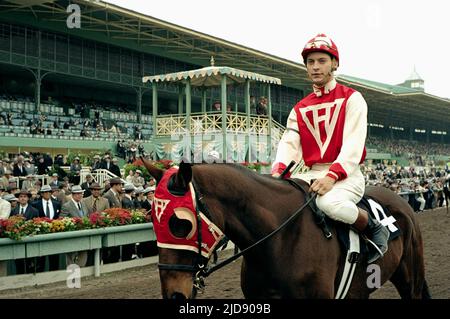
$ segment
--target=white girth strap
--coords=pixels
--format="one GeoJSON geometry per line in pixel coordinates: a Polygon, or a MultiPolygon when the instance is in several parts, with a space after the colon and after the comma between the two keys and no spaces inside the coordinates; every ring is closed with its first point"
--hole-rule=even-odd
{"type": "Polygon", "coordinates": [[[350,247],[348,251],[346,256],[344,269],[343,273],[335,299],[344,299],[348,291],[352,281],[355,269],[357,265],[356,258],[351,258],[352,255],[356,254],[360,254],[360,248],[359,235],[351,229],[349,231],[349,237],[350,247]]]}

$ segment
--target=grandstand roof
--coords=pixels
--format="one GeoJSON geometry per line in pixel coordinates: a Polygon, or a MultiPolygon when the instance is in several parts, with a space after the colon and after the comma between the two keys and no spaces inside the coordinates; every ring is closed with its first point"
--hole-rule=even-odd
{"type": "Polygon", "coordinates": [[[450,123],[450,100],[432,95],[419,90],[362,79],[356,77],[344,75],[340,75],[337,80],[361,92],[368,104],[372,121],[381,124],[385,124],[389,123],[393,125],[399,126],[403,125],[408,126],[413,123],[424,128],[429,127],[431,122],[436,129],[448,130],[448,123],[450,123]]]}
{"type": "MultiPolygon", "coordinates": [[[[284,85],[309,91],[311,87],[304,65],[183,27],[111,4],[96,0],[7,0],[0,3],[0,20],[32,26],[57,32],[63,32],[76,36],[158,55],[201,66],[208,66],[212,55],[218,64],[282,79],[284,85]],[[80,4],[82,17],[81,29],[68,29],[66,25],[68,4],[80,4]]],[[[371,120],[381,123],[409,124],[413,122],[419,125],[430,126],[430,122],[438,128],[447,128],[450,121],[450,100],[431,95],[418,90],[376,82],[345,75],[340,75],[337,80],[360,91],[368,102],[371,113],[371,120]]]]}
{"type": "Polygon", "coordinates": [[[338,79],[344,80],[354,84],[380,91],[381,93],[392,94],[406,94],[419,93],[424,92],[419,90],[401,86],[397,85],[392,85],[384,83],[369,80],[346,75],[338,75],[338,79]]]}
{"type": "Polygon", "coordinates": [[[292,87],[301,88],[310,86],[304,65],[234,43],[161,20],[105,2],[88,0],[20,1],[11,0],[8,4],[0,5],[0,11],[9,12],[7,18],[43,28],[48,28],[54,31],[61,31],[61,23],[65,26],[68,15],[67,7],[71,2],[81,6],[82,24],[80,29],[66,29],[68,33],[84,37],[90,37],[103,42],[115,42],[123,46],[203,66],[208,66],[212,55],[218,64],[223,65],[281,78],[285,84],[292,87]]]}

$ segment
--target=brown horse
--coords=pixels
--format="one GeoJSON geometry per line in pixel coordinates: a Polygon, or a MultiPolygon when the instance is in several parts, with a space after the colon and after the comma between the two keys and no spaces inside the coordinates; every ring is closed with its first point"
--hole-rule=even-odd
{"type": "MultiPolygon", "coordinates": [[[[189,189],[189,182],[194,186],[196,193],[201,194],[203,207],[207,207],[208,218],[231,240],[242,250],[251,245],[274,230],[293,214],[305,202],[305,195],[285,181],[260,175],[240,166],[229,164],[209,164],[193,165],[181,163],[178,171],[168,187],[180,196],[189,189]]],[[[334,298],[342,274],[345,255],[341,250],[333,227],[331,240],[327,240],[315,223],[312,212],[307,205],[293,222],[289,224],[273,237],[250,250],[244,254],[241,272],[241,288],[246,298],[334,298]]],[[[426,298],[430,297],[425,279],[422,237],[414,213],[406,201],[391,191],[384,188],[372,187],[365,190],[368,194],[388,208],[396,219],[402,232],[401,236],[390,242],[388,251],[383,258],[378,260],[382,284],[389,280],[394,284],[402,298],[426,298]]],[[[160,267],[160,275],[162,294],[163,298],[195,298],[194,277],[198,254],[191,251],[159,247],[159,262],[166,267],[160,267]]],[[[368,277],[367,264],[363,261],[358,264],[347,298],[366,298],[377,288],[369,288],[366,282],[368,277]]],[[[183,237],[192,231],[192,219],[179,223],[174,222],[170,224],[170,233],[183,237]]],[[[159,181],[165,173],[144,160],[144,164],[152,176],[159,181]]]]}

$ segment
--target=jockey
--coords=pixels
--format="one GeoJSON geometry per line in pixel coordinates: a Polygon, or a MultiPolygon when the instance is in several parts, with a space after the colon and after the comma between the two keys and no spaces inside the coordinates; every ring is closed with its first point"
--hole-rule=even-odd
{"type": "Polygon", "coordinates": [[[309,171],[293,176],[309,182],[313,180],[310,190],[318,193],[316,200],[318,208],[334,220],[349,224],[359,231],[365,234],[375,245],[368,258],[368,263],[372,263],[387,252],[389,231],[365,211],[357,207],[356,203],[362,198],[365,190],[365,180],[359,166],[364,160],[366,155],[365,144],[367,129],[367,105],[361,94],[353,89],[337,83],[333,73],[339,65],[339,55],[337,47],[331,39],[323,34],[319,34],[306,44],[302,52],[303,59],[307,69],[308,75],[313,85],[313,92],[296,104],[290,113],[287,121],[286,130],[279,143],[276,158],[272,168],[272,175],[277,178],[292,160],[298,163],[303,159],[309,171]]]}

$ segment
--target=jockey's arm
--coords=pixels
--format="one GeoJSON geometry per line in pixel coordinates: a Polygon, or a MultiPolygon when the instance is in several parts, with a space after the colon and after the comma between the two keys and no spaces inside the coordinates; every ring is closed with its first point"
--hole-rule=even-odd
{"type": "MultiPolygon", "coordinates": [[[[279,143],[275,160],[272,166],[272,176],[277,177],[283,172],[292,160],[298,163],[302,160],[302,150],[300,142],[300,135],[298,131],[297,117],[294,109],[292,109],[288,118],[287,122],[286,129],[279,143]]],[[[289,172],[286,176],[287,177],[291,176],[289,172]]]]}

